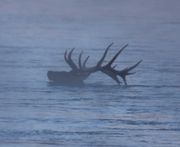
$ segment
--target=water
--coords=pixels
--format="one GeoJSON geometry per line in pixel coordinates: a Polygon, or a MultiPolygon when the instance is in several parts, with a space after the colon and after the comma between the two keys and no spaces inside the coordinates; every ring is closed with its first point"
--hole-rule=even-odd
{"type": "Polygon", "coordinates": [[[180,70],[180,44],[179,40],[180,36],[180,19],[179,10],[180,2],[177,0],[167,1],[169,0],[150,1],[136,0],[119,1],[115,0],[86,1],[78,0],[62,1],[34,0],[28,1],[20,0],[8,1],[0,0],[0,68],[1,72],[0,77],[0,147],[18,147],[22,146],[31,147],[70,146],[103,146],[142,147],[146,146],[169,147],[180,147],[180,80],[179,76],[180,70]],[[47,70],[70,70],[63,60],[63,54],[66,49],[77,47],[73,59],[77,61],[78,54],[82,49],[86,55],[90,55],[90,60],[88,65],[94,65],[101,55],[107,45],[112,42],[116,43],[115,44],[108,55],[107,60],[124,44],[129,43],[129,45],[120,56],[116,62],[119,69],[123,68],[136,62],[140,59],[143,59],[143,63],[136,69],[137,73],[128,78],[128,86],[117,86],[115,82],[105,75],[101,73],[97,73],[89,77],[86,81],[84,86],[62,86],[49,83],[46,76],[47,70]]]}

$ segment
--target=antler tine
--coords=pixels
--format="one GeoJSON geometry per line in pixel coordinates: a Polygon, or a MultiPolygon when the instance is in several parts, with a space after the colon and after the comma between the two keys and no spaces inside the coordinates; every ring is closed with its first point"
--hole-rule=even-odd
{"type": "Polygon", "coordinates": [[[73,68],[70,62],[67,57],[67,52],[68,54],[67,49],[64,54],[64,58],[67,64],[73,69],[73,68]]]}
{"type": "Polygon", "coordinates": [[[98,67],[100,67],[102,64],[106,56],[109,49],[113,44],[113,41],[106,49],[101,59],[98,61],[97,66],[98,67]]]}
{"type": "Polygon", "coordinates": [[[64,58],[67,63],[68,63],[67,56],[67,49],[64,54],[64,58]]]}
{"type": "Polygon", "coordinates": [[[83,68],[86,68],[86,64],[90,56],[87,56],[83,63],[83,68]]]}
{"type": "Polygon", "coordinates": [[[138,61],[136,64],[135,64],[129,67],[128,70],[129,71],[137,67],[143,60],[138,61]]]}
{"type": "Polygon", "coordinates": [[[133,74],[136,72],[132,73],[128,72],[130,71],[137,67],[142,61],[141,59],[140,61],[139,61],[135,64],[122,70],[118,71],[116,71],[121,78],[123,79],[125,85],[127,85],[126,76],[129,75],[133,74]]]}
{"type": "Polygon", "coordinates": [[[119,55],[128,45],[129,44],[127,44],[123,46],[115,55],[108,63],[107,66],[111,66],[112,64],[119,55]]]}
{"type": "Polygon", "coordinates": [[[82,69],[82,62],[81,62],[83,51],[81,51],[80,55],[79,53],[78,64],[81,71],[82,69]]]}
{"type": "Polygon", "coordinates": [[[78,67],[77,66],[73,61],[71,57],[72,54],[75,48],[71,49],[71,50],[68,55],[68,61],[70,65],[73,70],[78,70],[78,67]]]}
{"type": "Polygon", "coordinates": [[[135,64],[129,67],[124,68],[124,69],[119,71],[119,75],[122,76],[124,74],[129,75],[134,73],[129,73],[129,71],[130,71],[137,67],[142,61],[143,60],[141,60],[139,61],[135,64]]]}

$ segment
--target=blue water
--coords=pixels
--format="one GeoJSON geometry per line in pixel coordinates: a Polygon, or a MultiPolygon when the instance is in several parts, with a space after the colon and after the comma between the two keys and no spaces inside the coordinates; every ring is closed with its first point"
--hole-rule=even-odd
{"type": "Polygon", "coordinates": [[[0,117],[0,147],[51,147],[58,146],[87,147],[91,146],[128,147],[180,147],[180,49],[180,12],[179,8],[180,4],[180,0],[153,0],[149,1],[141,0],[101,0],[97,1],[77,0],[62,1],[56,0],[51,1],[45,0],[33,0],[29,1],[19,0],[8,1],[0,0],[0,7],[0,117]],[[135,70],[136,74],[128,77],[128,86],[119,86],[107,76],[100,73],[94,74],[87,79],[84,86],[65,86],[49,83],[46,74],[48,70],[70,70],[64,61],[63,54],[66,49],[76,48],[73,59],[77,61],[78,55],[82,49],[85,55],[91,55],[87,66],[95,65],[98,60],[101,56],[106,46],[112,42],[115,43],[110,51],[106,60],[110,59],[119,48],[128,43],[129,45],[120,56],[116,62],[118,66],[117,68],[121,69],[142,59],[144,60],[135,70]]]}

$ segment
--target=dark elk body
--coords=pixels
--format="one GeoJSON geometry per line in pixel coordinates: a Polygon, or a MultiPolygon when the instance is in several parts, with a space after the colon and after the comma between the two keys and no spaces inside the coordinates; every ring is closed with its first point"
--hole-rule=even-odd
{"type": "Polygon", "coordinates": [[[78,73],[79,72],[75,73],[71,71],[70,72],[64,71],[48,71],[47,75],[49,80],[54,82],[58,82],[64,84],[83,84],[83,82],[87,77],[87,75],[86,74],[78,73]]]}
{"type": "Polygon", "coordinates": [[[123,50],[128,46],[127,44],[121,48],[107,64],[103,65],[103,63],[108,51],[113,44],[112,42],[105,50],[104,54],[103,55],[96,65],[91,67],[86,67],[86,64],[89,58],[89,55],[82,63],[82,51],[79,55],[78,62],[78,66],[72,59],[72,57],[71,57],[74,50],[73,48],[68,54],[67,50],[64,55],[64,58],[67,64],[70,66],[71,70],[72,71],[48,71],[47,75],[49,80],[53,82],[57,82],[63,84],[83,84],[83,81],[88,78],[89,75],[96,72],[100,71],[105,74],[112,78],[118,84],[122,83],[121,82],[119,79],[119,77],[121,77],[125,85],[127,85],[126,76],[129,75],[133,74],[135,73],[130,71],[132,70],[138,66],[142,61],[142,60],[139,61],[135,64],[129,67],[125,68],[121,70],[117,70],[113,64],[116,59],[123,50]]]}

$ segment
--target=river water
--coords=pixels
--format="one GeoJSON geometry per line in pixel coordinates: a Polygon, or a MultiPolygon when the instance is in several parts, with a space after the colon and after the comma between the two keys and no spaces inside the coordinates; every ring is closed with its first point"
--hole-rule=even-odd
{"type": "Polygon", "coordinates": [[[180,142],[180,40],[180,0],[153,0],[149,1],[141,0],[72,0],[37,0],[26,1],[24,0],[0,0],[0,7],[0,117],[0,147],[53,147],[58,146],[87,147],[91,146],[128,147],[180,147],[180,142]],[[76,48],[72,59],[77,60],[78,55],[82,50],[85,55],[90,55],[88,66],[95,65],[98,60],[101,56],[106,46],[114,41],[114,45],[110,50],[106,61],[112,57],[119,48],[128,43],[129,45],[118,58],[116,63],[120,69],[133,64],[143,58],[143,62],[135,69],[136,74],[128,77],[128,86],[117,86],[115,82],[105,75],[101,73],[97,73],[89,77],[83,86],[65,86],[49,83],[46,75],[48,70],[70,70],[64,61],[63,54],[66,49],[76,48]]]}

